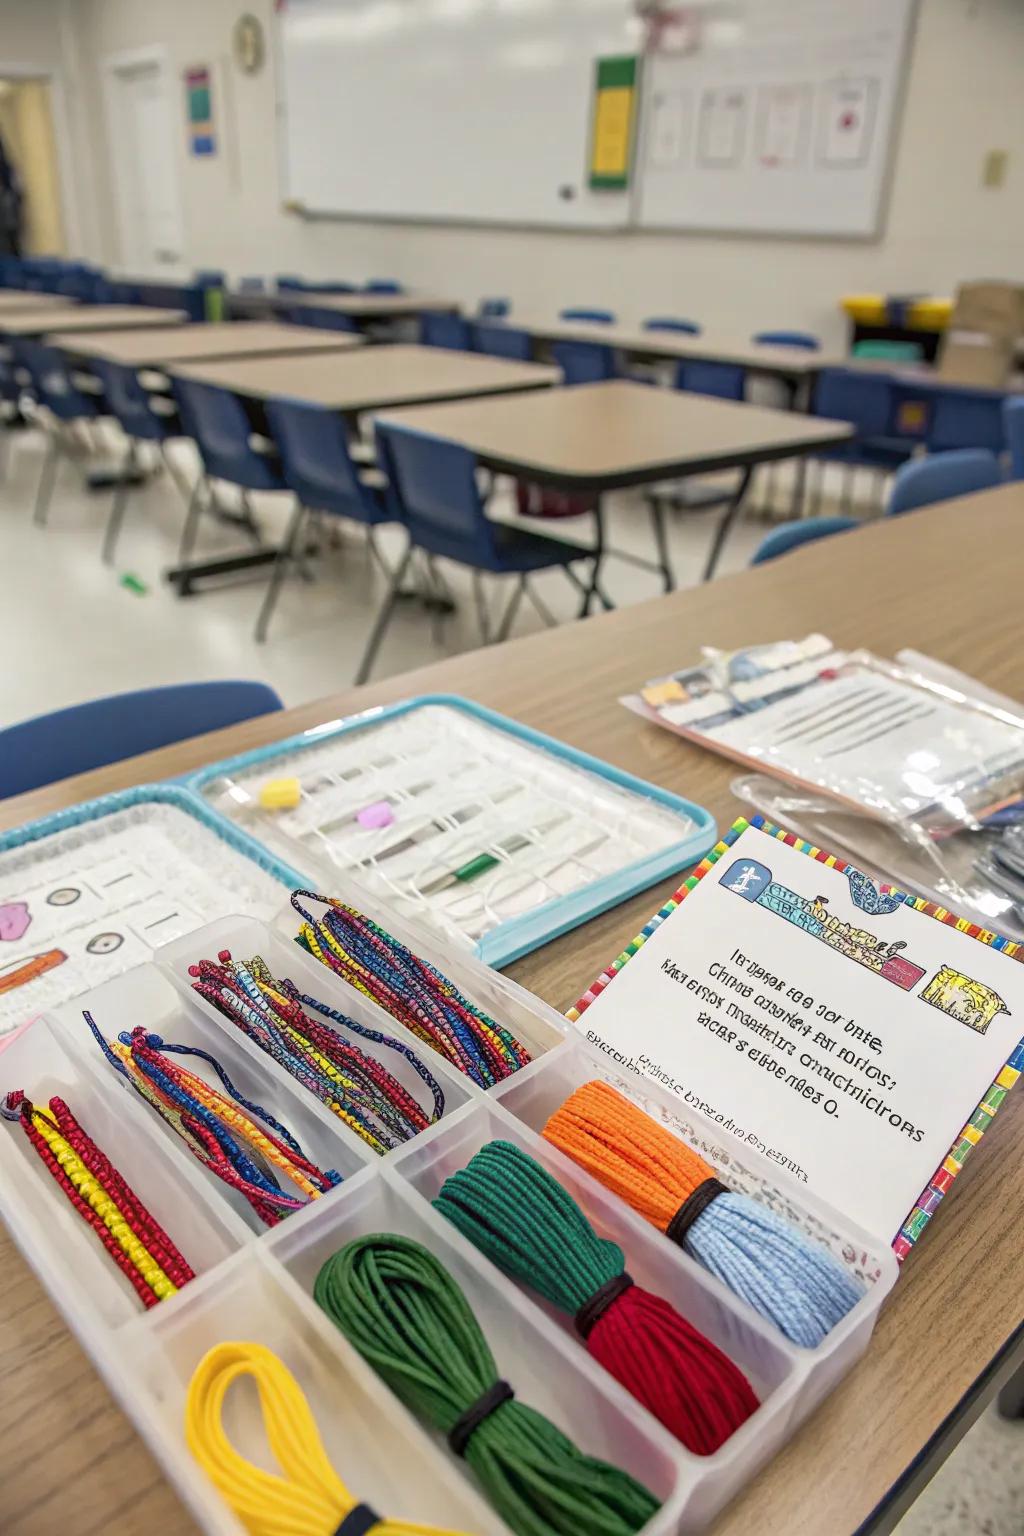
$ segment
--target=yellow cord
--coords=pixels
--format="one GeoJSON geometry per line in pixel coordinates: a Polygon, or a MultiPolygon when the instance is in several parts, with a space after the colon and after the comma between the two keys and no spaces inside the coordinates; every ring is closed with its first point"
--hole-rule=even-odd
{"type": "MultiPolygon", "coordinates": [[[[185,1414],[186,1437],[191,1452],[219,1493],[253,1536],[331,1536],[358,1502],[337,1476],[328,1459],[307,1400],[289,1370],[273,1352],[257,1343],[227,1342],[213,1347],[201,1360],[190,1383],[185,1414]],[[237,1452],[224,1431],[222,1416],[225,1397],[234,1381],[251,1376],[258,1393],[268,1445],[284,1476],[265,1472],[237,1452]]],[[[456,1536],[460,1533],[382,1517],[371,1529],[371,1536],[456,1536]]]]}

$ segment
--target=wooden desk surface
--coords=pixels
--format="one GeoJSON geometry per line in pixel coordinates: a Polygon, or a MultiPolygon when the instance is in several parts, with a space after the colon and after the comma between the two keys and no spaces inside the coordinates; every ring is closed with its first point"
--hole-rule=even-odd
{"type": "Polygon", "coordinates": [[[364,344],[360,335],[272,322],[198,323],[144,330],[112,330],[89,333],[60,331],[49,334],[49,342],[82,359],[97,357],[135,367],[156,366],[182,361],[216,360],[240,357],[272,357],[284,354],[337,353],[364,344]]]}
{"type": "Polygon", "coordinates": [[[673,475],[714,470],[783,458],[846,441],[853,433],[851,424],[624,381],[552,389],[539,396],[525,396],[505,402],[473,400],[388,413],[381,419],[398,422],[460,442],[475,452],[483,463],[501,472],[529,474],[545,483],[581,489],[604,489],[643,483],[673,475]]]}
{"type": "Polygon", "coordinates": [[[507,319],[487,322],[525,331],[539,340],[579,340],[604,342],[619,350],[639,356],[671,360],[705,361],[739,365],[752,373],[798,380],[813,375],[822,368],[841,365],[847,360],[844,354],[810,351],[806,349],[753,344],[749,338],[727,337],[713,334],[694,336],[668,330],[647,330],[640,327],[566,321],[513,313],[507,319]]]}
{"type": "Polygon", "coordinates": [[[386,345],[363,348],[344,356],[280,357],[262,360],[241,360],[175,368],[175,374],[223,387],[245,397],[260,400],[276,396],[299,398],[337,411],[360,412],[401,405],[542,388],[558,383],[560,373],[551,367],[415,345],[386,345]]]}
{"type": "MultiPolygon", "coordinates": [[[[432,664],[420,670],[245,724],[0,803],[0,826],[9,827],[96,794],[187,770],[375,704],[435,690],[459,692],[709,806],[724,828],[742,808],[729,792],[734,766],[636,718],[617,704],[618,695],[697,656],[701,644],[729,647],[823,631],[844,648],[868,644],[883,656],[913,645],[1011,695],[1024,698],[1024,657],[1017,549],[1024,520],[1024,485],[1014,485],[871,526],[844,540],[841,581],[827,540],[755,570],[552,631],[432,664]]],[[[1024,1318],[1024,1278],[1017,1219],[1024,1164],[1024,1091],[1008,1100],[907,1263],[864,1359],[711,1530],[717,1536],[849,1536],[886,1496],[1024,1318]]],[[[11,1243],[0,1237],[0,1465],[4,1536],[94,1536],[101,1531],[126,1536],[195,1536],[195,1529],[11,1243]]],[[[666,881],[514,964],[510,974],[553,1004],[565,1008],[672,891],[666,881]]]]}
{"type": "MultiPolygon", "coordinates": [[[[345,294],[321,294],[303,291],[294,293],[276,293],[271,296],[275,308],[303,305],[339,311],[355,319],[384,319],[411,316],[427,311],[436,312],[456,312],[460,307],[457,302],[415,292],[389,293],[356,292],[345,294]]],[[[235,296],[244,299],[258,296],[241,294],[235,296]]]]}
{"type": "Polygon", "coordinates": [[[34,336],[57,330],[63,332],[100,332],[114,330],[140,329],[182,325],[188,318],[184,311],[153,307],[126,305],[81,305],[65,312],[39,309],[0,316],[0,331],[11,335],[34,336]]]}
{"type": "Polygon", "coordinates": [[[0,315],[7,315],[24,312],[50,311],[60,309],[75,309],[76,301],[66,297],[22,290],[0,289],[0,315]]]}

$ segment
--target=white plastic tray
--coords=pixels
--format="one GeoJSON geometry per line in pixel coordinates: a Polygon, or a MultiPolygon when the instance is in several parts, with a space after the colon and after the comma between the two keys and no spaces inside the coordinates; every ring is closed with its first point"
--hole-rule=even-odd
{"type": "MultiPolygon", "coordinates": [[[[402,1031],[370,1002],[252,919],[228,918],[162,950],[157,960],[38,1021],[0,1054],[0,1091],[22,1087],[36,1101],[60,1091],[99,1143],[126,1172],[198,1272],[195,1282],[147,1313],[39,1168],[18,1127],[0,1126],[0,1214],[204,1531],[237,1536],[240,1528],[189,1457],[182,1428],[186,1386],[203,1353],[218,1340],[253,1339],[272,1348],[299,1377],[338,1472],[357,1495],[388,1514],[490,1536],[508,1535],[444,1440],[418,1426],[312,1302],[311,1285],[319,1265],[347,1240],[374,1231],[402,1232],[431,1248],[463,1288],[504,1374],[524,1400],[546,1413],[582,1448],[629,1470],[664,1502],[643,1536],[678,1536],[701,1529],[783,1444],[866,1349],[878,1314],[898,1271],[893,1254],[787,1183],[755,1155],[736,1173],[825,1235],[853,1269],[871,1278],[863,1299],[816,1350],[802,1350],[535,1133],[548,1114],[577,1084],[596,1076],[619,1082],[614,1067],[529,994],[460,952],[457,963],[435,945],[422,951],[533,1043],[537,1059],[486,1094],[429,1055],[449,1097],[441,1122],[381,1159],[189,989],[187,963],[225,947],[264,958],[358,1018],[398,1035],[402,1031]],[[494,1136],[513,1140],[547,1166],[579,1201],[599,1232],[621,1243],[636,1281],[663,1295],[729,1353],[750,1378],[762,1401],[759,1410],[716,1454],[702,1459],[688,1452],[591,1359],[564,1319],[504,1276],[436,1212],[430,1203],[444,1178],[494,1136]],[[88,1006],[106,1035],[143,1022],[169,1039],[201,1043],[221,1059],[238,1084],[290,1126],[311,1156],[344,1174],[344,1185],[268,1232],[191,1158],[105,1062],[79,1018],[88,1006]]],[[[265,1453],[254,1404],[242,1394],[230,1423],[236,1443],[258,1461],[265,1453]]],[[[678,1106],[652,1084],[623,1084],[669,1124],[678,1119],[678,1106]]],[[[707,1146],[714,1128],[693,1115],[690,1134],[707,1146]]]]}

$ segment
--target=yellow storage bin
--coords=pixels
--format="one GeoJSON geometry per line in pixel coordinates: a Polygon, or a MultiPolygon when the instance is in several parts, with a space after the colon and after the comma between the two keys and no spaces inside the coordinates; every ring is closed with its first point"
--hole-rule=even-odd
{"type": "MultiPolygon", "coordinates": [[[[864,325],[883,326],[891,322],[887,297],[879,294],[846,295],[841,301],[841,308],[854,323],[864,325]]],[[[952,299],[930,297],[916,300],[907,310],[907,322],[910,327],[930,331],[941,331],[947,327],[952,309],[952,299]]]]}

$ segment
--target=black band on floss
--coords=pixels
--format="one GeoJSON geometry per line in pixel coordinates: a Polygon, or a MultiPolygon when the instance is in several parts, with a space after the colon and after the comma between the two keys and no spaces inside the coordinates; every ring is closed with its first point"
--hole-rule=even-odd
{"type": "Polygon", "coordinates": [[[450,1449],[456,1456],[463,1457],[471,1437],[487,1418],[502,1405],[514,1397],[514,1391],[507,1381],[498,1379],[460,1416],[449,1432],[447,1438],[450,1449]]]}
{"type": "Polygon", "coordinates": [[[673,1217],[666,1230],[666,1236],[673,1242],[681,1246],[691,1226],[713,1201],[721,1195],[730,1193],[729,1188],[714,1177],[709,1177],[695,1188],[673,1217]]]}
{"type": "Polygon", "coordinates": [[[579,1309],[574,1320],[576,1329],[584,1339],[588,1338],[592,1330],[609,1309],[634,1283],[631,1276],[627,1272],[623,1272],[603,1284],[579,1309]]]}
{"type": "Polygon", "coordinates": [[[360,1503],[353,1507],[336,1528],[332,1536],[365,1536],[376,1526],[383,1523],[383,1519],[368,1504],[360,1503]]]}

